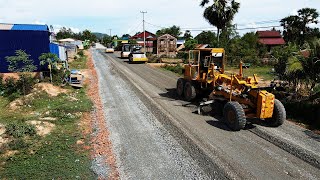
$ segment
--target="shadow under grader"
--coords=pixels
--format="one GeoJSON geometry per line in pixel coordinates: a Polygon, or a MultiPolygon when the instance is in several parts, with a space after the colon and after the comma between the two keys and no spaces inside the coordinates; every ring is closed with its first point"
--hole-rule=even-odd
{"type": "MultiPolygon", "coordinates": [[[[227,124],[224,120],[223,118],[222,111],[223,107],[216,112],[215,112],[213,108],[208,106],[204,112],[202,112],[202,115],[209,116],[213,117],[213,119],[205,121],[208,122],[206,123],[214,127],[224,130],[229,131],[233,131],[233,130],[229,128],[227,124]]],[[[180,97],[177,95],[176,90],[175,88],[166,89],[167,93],[158,94],[162,97],[168,98],[172,101],[182,101],[182,107],[198,107],[201,102],[205,101],[205,97],[197,97],[194,101],[190,102],[185,101],[180,97]]],[[[272,127],[266,121],[256,118],[247,118],[247,123],[244,129],[242,130],[248,130],[256,128],[257,125],[262,126],[268,127],[272,127]]],[[[197,114],[199,114],[198,113],[197,109],[191,113],[197,114]]]]}
{"type": "Polygon", "coordinates": [[[183,102],[182,106],[185,107],[193,106],[197,106],[203,101],[202,97],[197,97],[194,101],[190,102],[185,101],[183,98],[178,96],[176,92],[176,89],[174,88],[166,88],[167,93],[162,93],[158,94],[162,97],[166,97],[165,98],[171,99],[171,101],[181,101],[183,102]]]}

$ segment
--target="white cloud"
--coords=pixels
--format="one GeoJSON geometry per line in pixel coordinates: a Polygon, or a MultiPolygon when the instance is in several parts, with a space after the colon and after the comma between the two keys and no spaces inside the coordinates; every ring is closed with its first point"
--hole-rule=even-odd
{"type": "Polygon", "coordinates": [[[61,30],[60,29],[64,27],[69,28],[75,33],[78,33],[82,31],[78,28],[72,27],[70,27],[61,25],[57,24],[59,25],[55,24],[57,25],[52,25],[54,29],[54,32],[57,33],[61,30]]]}
{"type": "MultiPolygon", "coordinates": [[[[112,28],[112,34],[116,34],[121,35],[133,31],[142,31],[142,27],[135,29],[142,20],[142,16],[140,11],[149,11],[146,15],[146,21],[153,24],[167,27],[173,25],[177,25],[181,27],[188,27],[192,28],[207,27],[211,26],[202,16],[204,9],[199,6],[201,0],[159,0],[155,1],[145,0],[93,0],[89,1],[85,0],[57,0],[53,1],[43,0],[0,0],[0,22],[13,23],[36,23],[59,24],[64,24],[71,27],[75,31],[83,30],[87,28],[93,31],[108,32],[107,29],[112,28]]],[[[238,0],[241,4],[239,12],[234,19],[234,23],[241,24],[245,26],[253,26],[250,22],[256,22],[270,20],[277,20],[287,16],[299,9],[307,6],[315,8],[320,12],[320,4],[319,0],[259,0],[238,0]]],[[[146,24],[147,30],[155,31],[160,28],[146,24]]],[[[194,36],[198,32],[192,32],[194,36]]],[[[260,24],[255,25],[260,26],[260,24]]]]}

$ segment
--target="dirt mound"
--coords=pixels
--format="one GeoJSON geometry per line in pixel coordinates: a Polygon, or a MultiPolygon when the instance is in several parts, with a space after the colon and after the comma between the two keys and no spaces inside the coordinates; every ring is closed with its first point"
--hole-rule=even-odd
{"type": "Polygon", "coordinates": [[[44,136],[48,134],[54,129],[55,125],[51,123],[47,122],[39,121],[30,121],[27,123],[34,125],[36,128],[37,134],[40,136],[44,136]]]}
{"type": "Polygon", "coordinates": [[[24,104],[23,100],[19,98],[20,99],[17,99],[13,101],[8,105],[10,110],[13,110],[14,111],[18,109],[22,106],[24,105],[24,104]]]}
{"type": "Polygon", "coordinates": [[[68,91],[68,90],[61,88],[57,86],[55,86],[49,83],[39,83],[35,85],[34,88],[35,91],[40,90],[44,91],[50,95],[51,96],[57,96],[62,93],[67,93],[68,91]]]}

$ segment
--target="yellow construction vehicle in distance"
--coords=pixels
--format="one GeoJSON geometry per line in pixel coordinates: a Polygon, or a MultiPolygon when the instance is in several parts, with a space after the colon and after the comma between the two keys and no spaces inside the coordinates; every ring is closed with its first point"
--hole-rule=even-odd
{"type": "Polygon", "coordinates": [[[239,74],[233,74],[229,75],[225,74],[225,52],[223,48],[209,48],[205,49],[197,49],[189,52],[189,64],[185,65],[184,77],[177,80],[177,94],[186,100],[191,101],[196,98],[197,95],[207,95],[207,101],[200,104],[198,110],[200,114],[203,106],[212,106],[214,111],[223,114],[224,120],[231,129],[238,130],[245,128],[247,117],[258,118],[267,122],[271,126],[278,126],[282,125],[286,118],[286,113],[284,107],[280,101],[276,99],[274,95],[268,92],[265,87],[258,87],[258,79],[256,75],[249,77],[243,77],[242,61],[239,65],[239,74]]]}

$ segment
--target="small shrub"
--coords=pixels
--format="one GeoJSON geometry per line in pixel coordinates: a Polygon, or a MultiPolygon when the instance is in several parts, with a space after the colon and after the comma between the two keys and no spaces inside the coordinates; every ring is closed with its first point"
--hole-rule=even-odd
{"type": "Polygon", "coordinates": [[[17,150],[24,149],[29,147],[29,143],[28,145],[22,138],[17,138],[19,139],[15,139],[8,143],[8,147],[12,150],[17,150]]]}
{"type": "Polygon", "coordinates": [[[20,138],[26,136],[26,135],[33,136],[36,134],[36,129],[34,125],[32,125],[24,123],[10,123],[6,125],[6,134],[14,137],[15,138],[20,138]]]}
{"type": "Polygon", "coordinates": [[[183,67],[179,64],[178,64],[174,66],[166,65],[163,67],[165,69],[181,75],[182,73],[183,75],[183,67]]]}
{"type": "Polygon", "coordinates": [[[84,56],[84,53],[81,49],[78,53],[79,56],[82,57],[84,56]]]}
{"type": "Polygon", "coordinates": [[[149,56],[148,57],[148,62],[151,63],[159,63],[161,59],[162,58],[157,57],[157,55],[151,55],[149,56]]]}
{"type": "Polygon", "coordinates": [[[183,59],[184,61],[188,60],[188,58],[189,54],[186,52],[178,52],[177,55],[178,60],[179,59],[183,59]]]}
{"type": "Polygon", "coordinates": [[[19,78],[16,83],[16,87],[18,91],[23,92],[25,93],[23,94],[29,94],[33,88],[33,86],[36,82],[34,78],[30,75],[26,74],[21,74],[19,78]]]}
{"type": "Polygon", "coordinates": [[[16,83],[14,78],[12,77],[10,77],[5,80],[5,85],[4,96],[7,96],[16,92],[17,92],[16,83]]]}
{"type": "MultiPolygon", "coordinates": [[[[3,91],[5,90],[5,85],[3,81],[3,76],[4,75],[0,74],[0,93],[3,91]]],[[[1,95],[2,94],[0,94],[0,95],[1,95]]]]}

